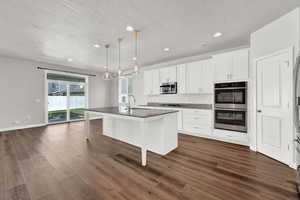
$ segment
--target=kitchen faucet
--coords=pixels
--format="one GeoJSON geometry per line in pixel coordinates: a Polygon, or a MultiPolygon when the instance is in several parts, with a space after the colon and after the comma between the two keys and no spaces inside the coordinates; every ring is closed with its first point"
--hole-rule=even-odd
{"type": "Polygon", "coordinates": [[[136,100],[134,95],[128,95],[128,109],[131,109],[132,108],[131,103],[131,99],[133,99],[133,102],[135,105],[136,101],[136,100]]]}

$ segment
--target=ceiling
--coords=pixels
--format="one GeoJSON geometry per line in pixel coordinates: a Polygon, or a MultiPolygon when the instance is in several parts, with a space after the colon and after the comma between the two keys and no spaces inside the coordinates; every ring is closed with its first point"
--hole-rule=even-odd
{"type": "Polygon", "coordinates": [[[123,37],[122,50],[122,67],[128,67],[132,63],[133,49],[133,33],[124,30],[128,24],[141,30],[139,46],[140,64],[147,65],[193,55],[249,44],[250,33],[300,5],[299,0],[161,0],[25,0],[0,0],[0,25],[1,29],[0,46],[0,54],[56,64],[77,67],[83,69],[104,71],[105,61],[105,52],[103,47],[99,48],[92,47],[96,43],[103,45],[107,43],[113,44],[110,56],[111,64],[115,70],[117,66],[117,37],[123,37]],[[217,38],[211,37],[216,32],[222,32],[224,36],[217,38]],[[162,51],[163,47],[168,47],[172,50],[168,52],[162,51]],[[67,58],[72,58],[73,62],[68,62],[67,58]]]}

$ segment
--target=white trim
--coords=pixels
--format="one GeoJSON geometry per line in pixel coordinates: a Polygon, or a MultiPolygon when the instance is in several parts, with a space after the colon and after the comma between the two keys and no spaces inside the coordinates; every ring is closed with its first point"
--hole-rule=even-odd
{"type": "MultiPolygon", "coordinates": [[[[292,62],[291,72],[293,76],[294,62],[295,62],[294,57],[294,46],[291,46],[291,47],[277,51],[267,55],[260,57],[256,58],[252,58],[253,60],[252,66],[253,70],[252,74],[251,75],[253,76],[251,92],[252,90],[252,98],[253,106],[252,110],[253,112],[251,117],[252,121],[250,136],[252,143],[250,140],[250,149],[254,151],[257,151],[257,103],[257,64],[258,62],[267,58],[285,53],[289,53],[290,57],[290,59],[292,62]]],[[[289,150],[289,156],[290,154],[289,163],[289,167],[294,168],[295,168],[294,153],[294,146],[293,142],[294,132],[294,128],[293,130],[293,134],[289,136],[290,138],[290,142],[289,144],[291,148],[289,150]]],[[[290,117],[292,125],[292,127],[294,127],[293,120],[293,106],[290,106],[290,117]]],[[[293,91],[290,92],[292,92],[290,95],[290,99],[293,99],[293,91]]],[[[293,86],[290,89],[293,90],[293,86]]],[[[291,85],[293,84],[292,82],[291,85]]]]}
{"type": "Polygon", "coordinates": [[[241,140],[228,138],[216,136],[217,135],[213,134],[214,129],[213,131],[212,129],[212,135],[207,135],[196,133],[191,132],[184,130],[178,130],[178,133],[185,135],[193,136],[195,137],[204,138],[208,139],[215,140],[219,141],[233,144],[242,145],[248,147],[249,147],[249,142],[247,141],[243,141],[241,140]]]}
{"type": "Polygon", "coordinates": [[[0,129],[0,132],[12,131],[22,129],[34,128],[39,127],[47,126],[47,124],[45,123],[40,123],[42,124],[29,125],[16,127],[4,128],[0,129]]]}

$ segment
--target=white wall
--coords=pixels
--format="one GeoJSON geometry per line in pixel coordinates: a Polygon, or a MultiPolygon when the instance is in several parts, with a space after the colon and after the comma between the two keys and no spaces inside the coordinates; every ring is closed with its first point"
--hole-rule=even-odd
{"type": "MultiPolygon", "coordinates": [[[[63,66],[53,66],[48,64],[31,61],[0,56],[0,89],[1,93],[0,100],[0,131],[20,127],[32,126],[46,123],[45,122],[45,92],[44,77],[45,75],[43,70],[36,70],[37,66],[40,66],[59,69],[63,66]],[[19,123],[14,123],[19,120],[19,123]]],[[[94,107],[111,105],[111,95],[110,82],[106,82],[102,80],[102,75],[100,73],[95,77],[89,78],[89,104],[94,107]]],[[[64,70],[70,70],[74,71],[76,69],[65,67],[63,67],[64,70]]]]}
{"type": "Polygon", "coordinates": [[[250,78],[251,82],[249,90],[250,92],[249,96],[251,96],[250,103],[250,110],[251,114],[250,123],[250,147],[255,150],[256,148],[256,72],[255,59],[268,55],[281,50],[291,48],[289,47],[294,47],[294,55],[298,54],[300,45],[300,9],[298,8],[269,24],[257,31],[251,34],[251,57],[250,74],[250,78]]]}

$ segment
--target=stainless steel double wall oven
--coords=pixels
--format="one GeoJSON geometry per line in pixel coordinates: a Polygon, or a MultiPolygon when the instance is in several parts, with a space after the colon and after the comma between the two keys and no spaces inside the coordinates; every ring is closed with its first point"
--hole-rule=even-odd
{"type": "Polygon", "coordinates": [[[232,82],[228,83],[216,83],[215,86],[215,129],[221,129],[242,132],[247,132],[247,82],[232,82]]]}

